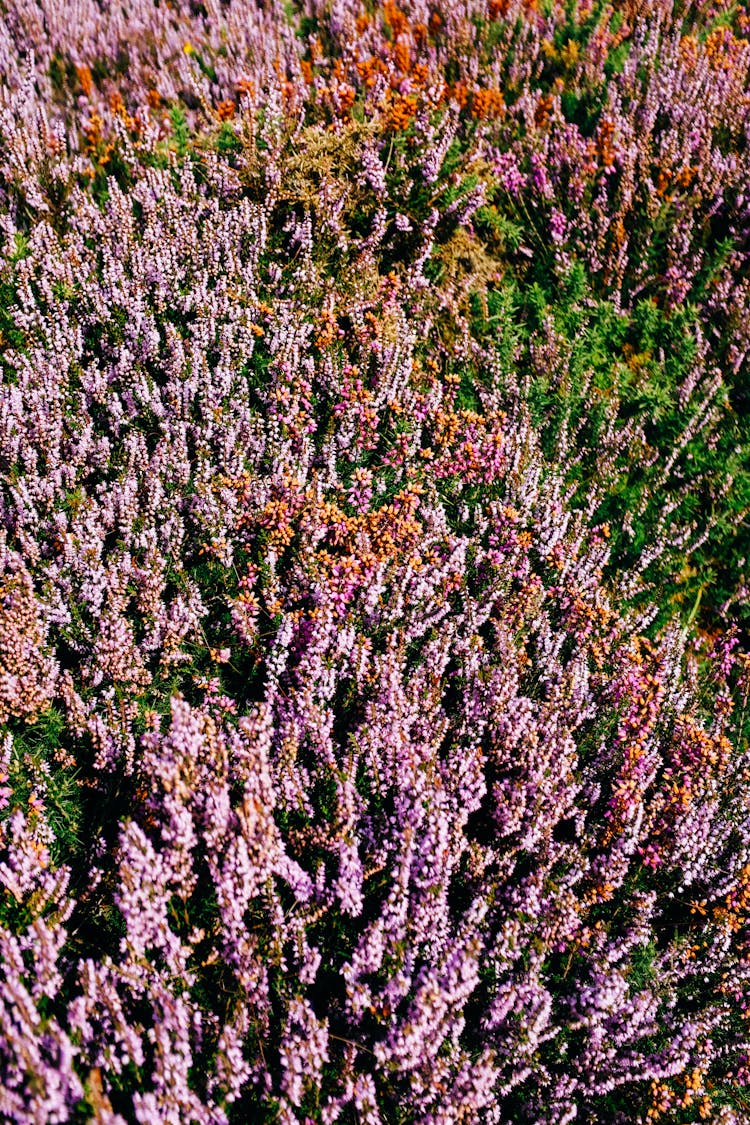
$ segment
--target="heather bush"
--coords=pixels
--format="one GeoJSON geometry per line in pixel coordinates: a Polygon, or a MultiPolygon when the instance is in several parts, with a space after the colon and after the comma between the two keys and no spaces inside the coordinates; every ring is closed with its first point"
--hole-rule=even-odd
{"type": "Polygon", "coordinates": [[[0,1116],[16,1122],[627,1123],[747,1120],[750,871],[744,563],[748,482],[744,378],[748,23],[736,8],[497,2],[403,5],[230,3],[105,5],[5,0],[0,28],[0,360],[0,1116]]]}

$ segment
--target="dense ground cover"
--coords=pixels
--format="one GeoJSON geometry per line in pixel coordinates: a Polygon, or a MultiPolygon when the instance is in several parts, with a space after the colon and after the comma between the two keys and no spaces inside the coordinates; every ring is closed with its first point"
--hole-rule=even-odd
{"type": "Polygon", "coordinates": [[[745,1122],[750,1106],[750,761],[747,742],[748,334],[750,199],[750,22],[739,5],[573,4],[488,0],[449,4],[134,3],[130,6],[4,0],[0,7],[0,568],[0,1116],[18,1122],[693,1122],[745,1122]]]}

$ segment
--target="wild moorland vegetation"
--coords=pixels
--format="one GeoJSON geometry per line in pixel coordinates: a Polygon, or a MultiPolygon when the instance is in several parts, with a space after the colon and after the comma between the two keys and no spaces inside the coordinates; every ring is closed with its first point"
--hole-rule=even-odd
{"type": "Polygon", "coordinates": [[[750,1122],[750,757],[747,737],[750,524],[750,16],[742,3],[657,0],[403,0],[203,0],[0,0],[0,1119],[18,1123],[369,1125],[676,1125],[750,1122]]]}

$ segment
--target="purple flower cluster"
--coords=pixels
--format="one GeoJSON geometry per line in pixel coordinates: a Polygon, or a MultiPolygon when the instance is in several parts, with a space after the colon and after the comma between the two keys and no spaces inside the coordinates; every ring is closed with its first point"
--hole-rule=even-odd
{"type": "MultiPolygon", "coordinates": [[[[744,725],[750,666],[734,635],[717,637],[709,654],[677,625],[649,635],[650,612],[621,607],[657,553],[695,540],[696,527],[668,524],[613,588],[605,579],[611,528],[595,519],[617,450],[646,431],[611,423],[587,506],[573,506],[565,463],[547,457],[527,397],[509,320],[490,342],[475,331],[472,311],[510,266],[549,243],[561,281],[575,258],[620,309],[649,289],[668,308],[708,284],[695,367],[665,489],[692,434],[716,418],[725,389],[706,342],[723,316],[738,327],[727,366],[739,371],[750,343],[744,260],[734,248],[707,281],[704,248],[719,226],[735,248],[748,236],[748,26],[719,4],[683,20],[667,3],[599,9],[530,0],[453,0],[448,4],[278,3],[6,0],[0,4],[0,773],[0,1118],[14,1122],[390,1124],[743,1121],[750,1075],[750,763],[744,725]],[[521,242],[500,252],[477,233],[495,190],[523,217],[521,242]],[[60,797],[61,777],[76,791],[76,825],[60,797]],[[562,109],[578,97],[581,125],[562,109]]],[[[566,350],[551,324],[534,339],[533,362],[559,374],[566,350]]]]}

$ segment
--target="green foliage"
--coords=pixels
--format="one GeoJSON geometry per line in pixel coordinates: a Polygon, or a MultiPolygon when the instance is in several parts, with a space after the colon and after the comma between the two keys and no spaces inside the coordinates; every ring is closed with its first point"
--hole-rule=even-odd
{"type": "MultiPolygon", "coordinates": [[[[711,396],[705,375],[686,398],[682,391],[699,365],[700,322],[692,304],[668,311],[644,295],[629,312],[620,312],[610,300],[591,297],[595,287],[577,262],[561,282],[538,270],[509,277],[472,303],[474,332],[492,344],[500,360],[508,402],[523,398],[539,431],[549,465],[565,465],[577,506],[586,507],[595,493],[601,494],[593,522],[610,524],[611,534],[610,580],[635,566],[646,548],[660,541],[664,550],[646,570],[644,596],[659,590],[657,625],[676,611],[686,623],[709,626],[742,585],[745,561],[750,555],[750,424],[746,399],[721,387],[711,396]],[[678,544],[676,532],[690,524],[706,538],[686,564],[684,547],[678,544]],[[675,506],[669,519],[663,519],[666,501],[675,506]]],[[[741,616],[749,612],[740,605],[732,610],[741,616]]],[[[489,222],[486,208],[480,222],[489,222]]]]}
{"type": "Polygon", "coordinates": [[[216,139],[216,147],[218,152],[225,157],[242,150],[242,142],[237,135],[230,122],[224,121],[216,139]]]}
{"type": "Polygon", "coordinates": [[[44,806],[46,819],[53,833],[52,858],[56,865],[70,862],[81,851],[81,806],[78,768],[69,764],[66,749],[70,742],[65,717],[57,708],[51,707],[36,717],[34,721],[13,731],[13,745],[8,775],[8,783],[11,793],[4,815],[8,814],[16,808],[33,809],[35,801],[44,806]]]}
{"type": "Polygon", "coordinates": [[[178,105],[174,105],[169,112],[169,116],[175,148],[178,157],[183,158],[187,153],[190,140],[190,135],[186,117],[183,109],[178,105]]]}
{"type": "Polygon", "coordinates": [[[631,991],[634,994],[643,990],[655,979],[654,963],[658,952],[653,940],[644,945],[636,946],[631,955],[628,976],[628,980],[631,991]]]}

